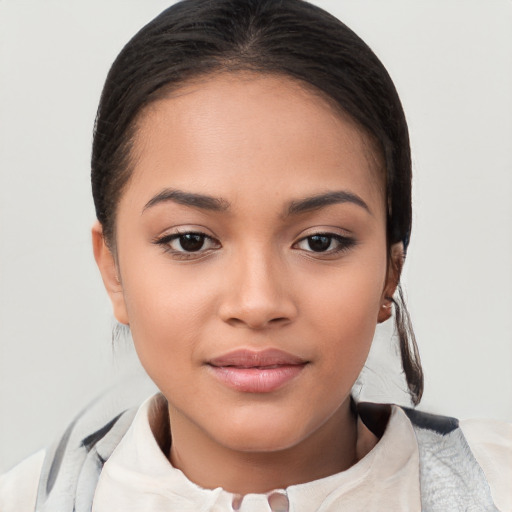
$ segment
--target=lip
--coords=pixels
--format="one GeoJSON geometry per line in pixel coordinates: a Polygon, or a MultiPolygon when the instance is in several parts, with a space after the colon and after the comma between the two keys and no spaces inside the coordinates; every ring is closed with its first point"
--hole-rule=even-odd
{"type": "Polygon", "coordinates": [[[207,366],[215,377],[223,384],[237,391],[249,393],[268,393],[278,390],[301,373],[309,362],[299,357],[277,349],[269,349],[258,351],[239,349],[208,360],[207,366]]]}

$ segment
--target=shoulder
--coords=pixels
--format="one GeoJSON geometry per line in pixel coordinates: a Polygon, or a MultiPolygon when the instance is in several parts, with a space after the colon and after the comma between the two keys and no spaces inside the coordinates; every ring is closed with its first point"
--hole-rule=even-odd
{"type": "Polygon", "coordinates": [[[460,420],[460,426],[474,456],[481,467],[489,483],[493,498],[499,510],[512,510],[512,492],[510,488],[510,482],[512,482],[512,424],[494,420],[460,420]]]}
{"type": "Polygon", "coordinates": [[[45,455],[45,451],[41,450],[23,461],[6,473],[0,476],[0,511],[5,512],[25,512],[33,511],[35,508],[38,486],[42,466],[45,455]]]}
{"type": "Polygon", "coordinates": [[[460,421],[454,418],[441,416],[403,407],[405,413],[411,422],[415,431],[420,457],[420,476],[422,492],[422,503],[433,504],[440,502],[452,505],[444,510],[455,510],[457,504],[467,505],[478,503],[482,510],[512,510],[512,495],[509,484],[512,480],[512,425],[494,420],[472,420],[460,421]]]}

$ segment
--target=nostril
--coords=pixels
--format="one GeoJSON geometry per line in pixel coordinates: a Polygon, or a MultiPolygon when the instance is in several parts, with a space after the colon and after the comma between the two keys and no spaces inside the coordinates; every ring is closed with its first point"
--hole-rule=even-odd
{"type": "Polygon", "coordinates": [[[280,323],[284,323],[288,321],[289,321],[289,319],[285,317],[278,317],[270,320],[269,323],[274,323],[272,324],[280,323]]]}
{"type": "Polygon", "coordinates": [[[265,296],[255,296],[255,292],[249,293],[248,289],[243,289],[238,293],[230,293],[225,296],[219,306],[218,314],[223,321],[234,327],[244,327],[252,329],[263,329],[272,327],[276,328],[288,324],[296,318],[298,310],[292,298],[286,295],[281,295],[273,297],[265,296]]]}
{"type": "Polygon", "coordinates": [[[227,319],[227,323],[234,327],[245,327],[256,330],[263,329],[274,326],[276,327],[287,323],[291,320],[285,316],[268,319],[270,320],[251,318],[242,318],[232,317],[227,319]]]}
{"type": "Polygon", "coordinates": [[[239,318],[230,318],[226,320],[228,324],[234,327],[242,327],[247,324],[239,318]]]}

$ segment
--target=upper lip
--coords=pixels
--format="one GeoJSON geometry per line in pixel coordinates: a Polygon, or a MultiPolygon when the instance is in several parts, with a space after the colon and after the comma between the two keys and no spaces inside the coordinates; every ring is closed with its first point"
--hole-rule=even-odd
{"type": "Polygon", "coordinates": [[[208,361],[211,366],[220,367],[224,367],[229,366],[246,368],[261,367],[268,367],[288,365],[298,365],[305,364],[307,361],[297,356],[278,349],[266,349],[257,351],[246,349],[239,349],[221,355],[208,361]]]}

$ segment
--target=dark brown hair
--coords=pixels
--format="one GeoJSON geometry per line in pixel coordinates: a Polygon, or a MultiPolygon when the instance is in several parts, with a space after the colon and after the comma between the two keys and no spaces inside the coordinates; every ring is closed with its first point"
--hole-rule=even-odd
{"type": "MultiPolygon", "coordinates": [[[[397,92],[385,68],[370,48],[349,28],[327,12],[302,0],[183,0],[164,11],[136,34],[123,49],[111,67],[102,94],[96,120],[92,156],[92,186],[97,218],[101,222],[106,240],[115,252],[115,227],[116,207],[131,174],[130,155],[137,117],[145,107],[172,89],[192,79],[215,72],[245,70],[289,76],[309,85],[320,92],[358,123],[378,145],[385,165],[388,212],[387,221],[388,246],[401,241],[407,249],[411,230],[411,158],[407,124],[397,92]]],[[[423,374],[414,337],[400,287],[393,302],[402,359],[402,364],[413,402],[419,403],[423,389],[423,374]]]]}

